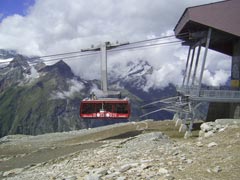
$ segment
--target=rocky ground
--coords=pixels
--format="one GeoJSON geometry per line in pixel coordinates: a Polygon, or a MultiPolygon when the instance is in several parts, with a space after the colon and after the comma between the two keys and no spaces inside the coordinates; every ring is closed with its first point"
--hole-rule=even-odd
{"type": "Polygon", "coordinates": [[[214,123],[205,123],[201,125],[201,132],[194,131],[192,137],[187,139],[183,139],[183,134],[179,133],[174,121],[155,122],[151,121],[147,121],[136,123],[129,123],[111,126],[99,129],[79,131],[64,134],[58,133],[32,137],[26,136],[11,136],[0,139],[0,171],[1,178],[10,180],[21,179],[36,179],[83,180],[111,180],[144,179],[155,180],[192,179],[196,180],[211,179],[227,179],[236,180],[240,178],[240,158],[239,154],[240,146],[240,120],[236,121],[221,121],[214,123]]]}

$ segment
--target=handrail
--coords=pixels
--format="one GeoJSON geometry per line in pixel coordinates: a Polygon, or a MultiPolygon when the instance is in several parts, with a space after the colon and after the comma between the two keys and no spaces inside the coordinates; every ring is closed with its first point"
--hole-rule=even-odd
{"type": "Polygon", "coordinates": [[[240,101],[240,90],[234,89],[230,87],[226,88],[227,87],[221,88],[223,87],[212,87],[214,86],[202,87],[199,91],[199,87],[197,86],[180,86],[182,87],[177,87],[177,90],[178,92],[190,97],[195,98],[200,98],[219,99],[230,100],[230,102],[233,98],[235,101],[239,99],[240,101]]]}

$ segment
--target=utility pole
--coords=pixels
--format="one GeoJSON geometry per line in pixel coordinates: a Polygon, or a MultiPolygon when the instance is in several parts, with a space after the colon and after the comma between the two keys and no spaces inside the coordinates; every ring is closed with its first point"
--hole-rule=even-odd
{"type": "Polygon", "coordinates": [[[101,51],[101,63],[100,67],[101,73],[101,88],[103,92],[105,95],[109,95],[108,87],[107,70],[107,50],[114,49],[112,48],[117,48],[117,47],[129,44],[127,41],[127,43],[123,43],[119,44],[117,41],[116,44],[112,44],[109,42],[103,42],[105,43],[101,43],[101,44],[94,48],[94,45],[92,48],[88,49],[84,49],[80,50],[83,52],[90,51],[101,51]]]}

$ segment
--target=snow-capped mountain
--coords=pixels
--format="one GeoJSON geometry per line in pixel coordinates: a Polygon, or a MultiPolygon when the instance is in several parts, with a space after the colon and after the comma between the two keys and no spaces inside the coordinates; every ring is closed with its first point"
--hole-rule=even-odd
{"type": "MultiPolygon", "coordinates": [[[[0,68],[0,136],[19,133],[20,134],[31,134],[35,135],[49,132],[66,131],[101,125],[112,122],[103,121],[91,122],[84,120],[79,117],[79,113],[80,101],[87,96],[94,90],[99,89],[100,83],[98,80],[85,80],[80,77],[74,75],[71,69],[64,61],[60,61],[50,66],[47,66],[42,63],[31,65],[28,58],[21,55],[16,55],[11,62],[7,64],[4,68],[0,68]]],[[[122,91],[123,96],[129,96],[132,102],[132,115],[130,120],[140,120],[136,118],[141,114],[140,105],[141,99],[125,89],[126,90],[122,91]]]]}
{"type": "Polygon", "coordinates": [[[16,51],[12,50],[8,50],[0,49],[0,59],[3,59],[14,58],[16,55],[17,54],[16,51]]]}
{"type": "Polygon", "coordinates": [[[0,50],[0,68],[6,66],[9,62],[13,60],[13,59],[16,55],[17,53],[14,51],[9,51],[1,49],[0,50]]]}
{"type": "MultiPolygon", "coordinates": [[[[66,131],[97,126],[112,123],[114,121],[88,121],[84,120],[79,117],[79,109],[81,100],[89,96],[91,92],[100,90],[100,80],[89,80],[83,79],[79,76],[75,76],[71,69],[64,61],[60,61],[50,66],[45,65],[42,61],[35,61],[33,64],[33,59],[28,57],[17,54],[14,52],[0,51],[2,60],[12,58],[12,61],[5,63],[4,67],[0,67],[0,136],[19,133],[22,134],[40,134],[49,132],[66,131]]],[[[141,106],[148,102],[165,97],[171,96],[176,92],[174,86],[170,86],[164,89],[148,89],[148,92],[144,88],[146,85],[148,76],[154,71],[153,67],[143,60],[128,62],[126,67],[112,68],[108,75],[110,90],[120,90],[123,97],[129,97],[131,102],[131,116],[130,121],[140,121],[139,116],[143,114],[147,110],[141,109],[141,106]]],[[[166,119],[173,115],[166,112],[161,112],[161,114],[153,115],[145,118],[166,119]]]]}
{"type": "MultiPolygon", "coordinates": [[[[110,84],[114,84],[120,89],[128,89],[128,91],[139,97],[143,100],[142,105],[146,104],[150,102],[174,96],[177,94],[176,89],[176,88],[173,84],[169,84],[167,87],[163,88],[151,88],[147,87],[148,83],[148,79],[152,74],[155,70],[156,72],[158,70],[156,69],[150,65],[147,61],[143,60],[138,60],[136,61],[132,61],[128,62],[126,66],[120,64],[116,64],[109,73],[109,76],[110,84]]],[[[146,118],[159,119],[167,119],[172,118],[173,114],[169,112],[163,111],[161,111],[161,112],[147,116],[146,118]]],[[[154,108],[160,108],[158,106],[154,108]]],[[[151,109],[147,110],[151,112],[151,109]]],[[[144,114],[144,109],[143,112],[144,114]]]]}
{"type": "Polygon", "coordinates": [[[119,64],[115,64],[116,68],[112,68],[109,74],[109,78],[110,84],[114,84],[118,86],[120,88],[126,88],[135,94],[140,94],[144,93],[145,95],[144,96],[140,95],[143,99],[148,98],[145,100],[157,99],[162,97],[166,97],[167,94],[172,95],[176,93],[174,85],[170,84],[166,87],[161,89],[153,88],[150,87],[146,88],[148,82],[148,78],[152,75],[153,71],[158,71],[146,61],[144,60],[139,60],[137,61],[132,61],[128,62],[126,66],[119,64]]]}
{"type": "Polygon", "coordinates": [[[137,89],[144,89],[144,85],[145,86],[147,81],[146,79],[148,74],[151,74],[153,70],[153,67],[149,65],[148,61],[140,60],[135,62],[133,61],[131,61],[127,63],[127,66],[122,67],[120,67],[124,65],[118,64],[114,65],[112,69],[109,74],[109,79],[110,83],[115,84],[116,84],[123,87],[127,85],[129,86],[129,85],[136,88],[137,89]]]}

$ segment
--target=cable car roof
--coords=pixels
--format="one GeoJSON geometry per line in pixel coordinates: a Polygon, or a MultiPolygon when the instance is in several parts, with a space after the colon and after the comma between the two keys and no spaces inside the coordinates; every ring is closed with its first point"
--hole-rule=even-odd
{"type": "Polygon", "coordinates": [[[129,101],[129,98],[120,99],[114,98],[100,98],[94,99],[90,98],[86,98],[81,101],[83,102],[100,102],[104,101],[113,102],[124,102],[129,101]]]}

